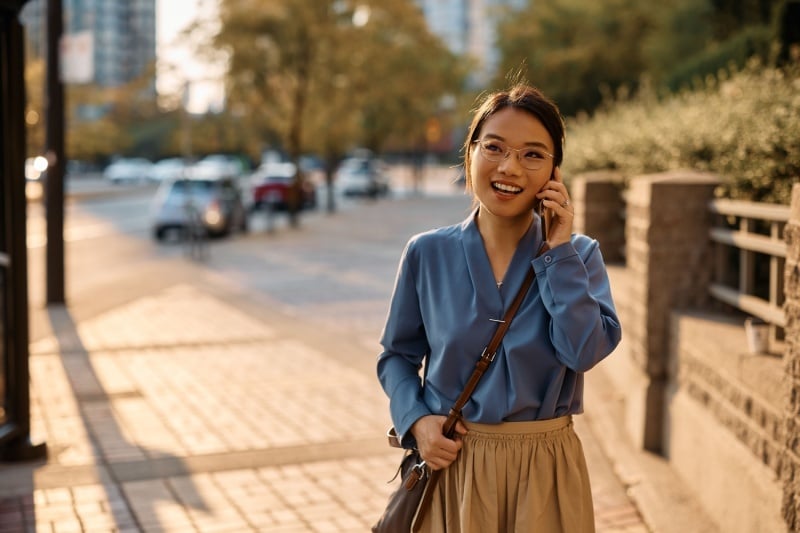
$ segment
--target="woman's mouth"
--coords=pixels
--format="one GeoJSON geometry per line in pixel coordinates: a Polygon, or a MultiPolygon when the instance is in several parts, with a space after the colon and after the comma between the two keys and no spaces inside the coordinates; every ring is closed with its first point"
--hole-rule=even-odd
{"type": "Polygon", "coordinates": [[[492,182],[491,184],[492,188],[500,192],[508,194],[519,194],[523,189],[517,186],[505,183],[497,182],[492,182]]]}

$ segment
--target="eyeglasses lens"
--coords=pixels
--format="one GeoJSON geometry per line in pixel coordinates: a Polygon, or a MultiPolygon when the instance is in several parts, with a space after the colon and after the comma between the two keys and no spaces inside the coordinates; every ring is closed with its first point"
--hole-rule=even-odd
{"type": "Polygon", "coordinates": [[[490,140],[492,141],[483,140],[485,141],[477,141],[480,148],[481,155],[488,161],[493,162],[500,162],[507,158],[513,152],[519,163],[522,167],[531,170],[539,170],[544,167],[546,160],[545,156],[550,154],[540,154],[528,148],[513,149],[498,141],[490,140]]]}

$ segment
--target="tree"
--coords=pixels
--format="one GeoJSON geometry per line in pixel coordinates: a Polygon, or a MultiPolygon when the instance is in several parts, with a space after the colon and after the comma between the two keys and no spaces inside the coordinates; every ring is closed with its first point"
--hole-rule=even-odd
{"type": "MultiPolygon", "coordinates": [[[[228,87],[229,99],[249,110],[252,117],[274,132],[298,170],[294,191],[299,191],[302,179],[299,162],[304,148],[304,116],[307,112],[310,90],[320,49],[330,44],[330,31],[334,24],[330,2],[309,0],[288,0],[265,3],[242,0],[222,0],[220,8],[221,26],[213,41],[214,46],[225,50],[229,55],[228,87]]],[[[299,200],[297,193],[290,196],[290,219],[293,226],[298,224],[299,200]]]]}
{"type": "Polygon", "coordinates": [[[713,29],[717,39],[724,40],[730,37],[747,26],[758,25],[768,25],[771,21],[774,9],[781,4],[783,0],[710,0],[714,10],[713,29]]]}
{"type": "Polygon", "coordinates": [[[714,12],[710,0],[672,0],[656,3],[651,6],[651,19],[652,29],[645,38],[643,44],[643,52],[648,72],[656,83],[662,83],[669,74],[687,60],[707,48],[713,42],[713,20],[714,12]]]}
{"type": "Polygon", "coordinates": [[[555,99],[565,114],[572,115],[582,110],[591,111],[603,100],[603,86],[613,90],[624,85],[634,85],[646,67],[640,46],[651,24],[646,12],[650,7],[635,0],[554,0],[549,2],[530,2],[522,11],[513,13],[501,22],[498,43],[502,59],[495,85],[504,85],[506,73],[521,69],[525,77],[555,99]]]}
{"type": "Polygon", "coordinates": [[[104,159],[116,154],[126,153],[134,144],[128,128],[134,125],[134,119],[120,109],[125,104],[128,91],[123,88],[103,88],[92,85],[85,86],[67,86],[66,91],[66,152],[69,159],[73,159],[93,161],[99,159],[104,159]]]}
{"type": "MultiPolygon", "coordinates": [[[[453,56],[430,36],[419,9],[409,0],[387,3],[376,0],[275,0],[268,3],[244,0],[223,0],[221,4],[221,27],[212,44],[227,53],[229,62],[227,85],[229,102],[244,109],[253,130],[277,141],[296,164],[303,153],[315,151],[327,160],[326,178],[331,192],[333,169],[348,150],[359,145],[371,147],[378,152],[390,136],[408,136],[411,129],[425,127],[419,116],[434,109],[441,97],[460,84],[453,56]]],[[[297,223],[297,205],[291,210],[293,223],[297,223]]],[[[299,190],[302,173],[298,172],[295,190],[299,190]]],[[[333,211],[332,195],[327,206],[333,211]]]]}
{"type": "MultiPolygon", "coordinates": [[[[115,109],[131,100],[125,88],[117,89],[102,88],[94,85],[70,85],[65,88],[65,110],[66,120],[65,151],[69,159],[93,161],[118,153],[122,153],[130,148],[132,140],[125,130],[132,120],[123,118],[115,109]]],[[[26,88],[27,97],[26,107],[27,145],[28,157],[44,154],[45,143],[44,60],[38,58],[26,66],[26,88]]]]}
{"type": "Polygon", "coordinates": [[[417,7],[408,2],[373,2],[372,13],[369,24],[365,26],[366,50],[365,64],[357,70],[370,76],[364,85],[362,139],[364,145],[378,154],[390,138],[400,144],[414,146],[424,137],[426,122],[441,109],[443,96],[460,93],[467,73],[465,64],[448,51],[442,42],[428,31],[426,21],[417,7]]]}
{"type": "Polygon", "coordinates": [[[25,120],[26,124],[27,157],[33,157],[44,154],[45,148],[45,127],[44,94],[45,64],[43,59],[38,59],[27,64],[25,68],[26,100],[25,120]]]}

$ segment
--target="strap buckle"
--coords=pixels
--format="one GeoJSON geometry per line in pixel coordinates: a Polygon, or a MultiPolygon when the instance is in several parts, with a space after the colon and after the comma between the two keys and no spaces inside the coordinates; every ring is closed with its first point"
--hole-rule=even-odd
{"type": "Polygon", "coordinates": [[[485,347],[481,355],[481,361],[492,362],[493,362],[496,356],[496,351],[494,351],[490,353],[488,351],[488,347],[489,346],[485,347]]]}
{"type": "Polygon", "coordinates": [[[415,464],[412,468],[407,480],[405,482],[404,486],[406,491],[412,491],[419,481],[424,478],[427,474],[427,466],[425,461],[415,464]]]}

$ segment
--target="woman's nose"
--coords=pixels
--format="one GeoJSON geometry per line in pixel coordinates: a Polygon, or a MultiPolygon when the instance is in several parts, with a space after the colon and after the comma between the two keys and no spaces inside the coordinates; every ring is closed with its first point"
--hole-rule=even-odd
{"type": "Polygon", "coordinates": [[[517,174],[521,173],[522,169],[520,162],[516,153],[509,150],[505,154],[503,158],[498,165],[498,170],[504,173],[511,174],[517,174]]]}

